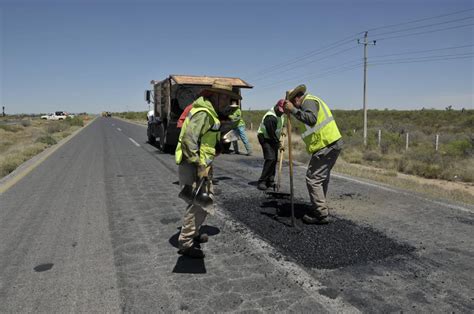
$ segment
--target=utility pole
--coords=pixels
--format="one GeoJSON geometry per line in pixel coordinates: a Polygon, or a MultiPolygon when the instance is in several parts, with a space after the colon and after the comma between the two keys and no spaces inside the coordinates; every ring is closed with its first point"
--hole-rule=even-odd
{"type": "Polygon", "coordinates": [[[367,45],[374,45],[375,47],[376,42],[375,40],[370,43],[368,41],[368,31],[366,31],[364,37],[364,42],[360,43],[360,39],[358,39],[358,44],[364,44],[364,73],[363,94],[363,100],[364,122],[364,128],[363,132],[364,146],[367,146],[367,115],[366,96],[367,74],[367,45]]]}

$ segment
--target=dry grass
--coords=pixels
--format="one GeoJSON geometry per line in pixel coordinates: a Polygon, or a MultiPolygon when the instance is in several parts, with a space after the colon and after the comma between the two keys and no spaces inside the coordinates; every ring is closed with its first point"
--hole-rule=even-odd
{"type": "Polygon", "coordinates": [[[474,205],[474,186],[472,183],[452,182],[441,180],[427,179],[410,175],[402,174],[392,170],[388,170],[360,165],[351,164],[339,158],[334,169],[337,172],[356,177],[368,179],[386,184],[392,186],[419,193],[436,198],[445,199],[468,204],[474,205]]]}
{"type": "Polygon", "coordinates": [[[72,121],[75,123],[68,123],[61,121],[49,121],[38,119],[24,119],[19,124],[11,125],[0,125],[0,178],[7,175],[16,169],[19,165],[33,157],[48,147],[55,144],[62,139],[66,137],[76,130],[80,128],[78,121],[72,121]]]}
{"type": "MultiPolygon", "coordinates": [[[[339,158],[335,167],[334,171],[351,176],[368,179],[403,189],[412,191],[432,197],[445,199],[468,204],[474,204],[474,185],[470,183],[456,182],[452,182],[441,180],[437,180],[427,179],[415,176],[403,174],[396,171],[366,166],[355,164],[351,164],[354,160],[347,161],[342,158],[339,158]]],[[[292,133],[293,152],[294,160],[306,164],[309,162],[310,156],[305,150],[305,146],[301,138],[298,134],[292,133]]],[[[247,135],[252,145],[255,152],[261,154],[261,147],[257,139],[257,132],[247,130],[247,135]]],[[[364,153],[360,151],[359,158],[363,158],[364,153]]],[[[349,156],[353,157],[357,154],[350,154],[349,156]]],[[[285,140],[285,146],[287,146],[287,140],[285,140]]]]}

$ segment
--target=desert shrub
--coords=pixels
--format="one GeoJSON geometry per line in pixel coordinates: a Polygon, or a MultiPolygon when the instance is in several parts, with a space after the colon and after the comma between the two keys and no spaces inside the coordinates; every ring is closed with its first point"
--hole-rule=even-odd
{"type": "Polygon", "coordinates": [[[402,136],[398,133],[392,132],[382,132],[382,135],[380,147],[382,154],[387,154],[390,152],[396,152],[400,151],[403,144],[402,136]]]}
{"type": "Polygon", "coordinates": [[[53,145],[57,143],[57,142],[52,136],[48,135],[46,135],[39,137],[36,141],[36,142],[48,144],[46,145],[53,145]]]}
{"type": "Polygon", "coordinates": [[[69,117],[64,121],[71,126],[84,126],[84,123],[82,118],[78,116],[75,116],[72,118],[69,117]]]}
{"type": "Polygon", "coordinates": [[[405,158],[407,158],[411,160],[417,161],[425,163],[435,163],[439,164],[442,162],[442,158],[440,154],[436,153],[435,148],[433,147],[429,144],[424,143],[419,145],[415,147],[411,147],[405,154],[405,158]]]}
{"type": "Polygon", "coordinates": [[[9,140],[3,141],[4,140],[0,141],[0,153],[5,151],[14,144],[14,142],[9,140]]]}
{"type": "Polygon", "coordinates": [[[363,157],[363,153],[361,151],[353,149],[347,148],[349,149],[343,149],[341,152],[341,158],[350,163],[361,164],[362,164],[363,157]]]}
{"type": "Polygon", "coordinates": [[[473,154],[473,145],[470,139],[459,139],[446,144],[442,146],[443,153],[449,156],[460,157],[465,157],[469,156],[473,154]]]}
{"type": "Polygon", "coordinates": [[[63,130],[67,129],[67,125],[61,121],[49,121],[50,124],[48,125],[46,129],[47,133],[51,134],[63,131],[63,130]]]}
{"type": "Polygon", "coordinates": [[[398,171],[409,174],[420,176],[427,178],[441,178],[442,169],[441,165],[437,164],[422,162],[413,160],[409,160],[404,158],[399,161],[398,171]]]}
{"type": "Polygon", "coordinates": [[[31,120],[23,120],[22,119],[21,124],[23,127],[27,127],[31,125],[31,120]]]}
{"type": "Polygon", "coordinates": [[[17,125],[1,125],[0,123],[0,129],[2,129],[8,132],[11,132],[15,133],[23,129],[21,128],[23,127],[21,127],[17,125]]]}
{"type": "Polygon", "coordinates": [[[13,157],[9,156],[0,162],[0,177],[6,176],[7,175],[15,170],[23,161],[21,158],[17,157],[13,157]]]}
{"type": "Polygon", "coordinates": [[[371,150],[366,150],[368,151],[364,151],[362,158],[367,161],[371,161],[371,162],[375,161],[379,161],[383,158],[382,157],[378,152],[371,150]]]}

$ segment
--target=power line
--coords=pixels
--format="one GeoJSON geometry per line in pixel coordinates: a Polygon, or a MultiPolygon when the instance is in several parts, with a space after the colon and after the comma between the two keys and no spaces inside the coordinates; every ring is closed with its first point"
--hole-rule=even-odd
{"type": "Polygon", "coordinates": [[[403,32],[407,31],[412,30],[430,27],[440,25],[454,23],[474,18],[474,16],[471,16],[460,19],[457,19],[448,21],[430,24],[413,27],[408,28],[404,29],[386,32],[373,35],[371,36],[378,36],[388,34],[403,32]]]}
{"type": "Polygon", "coordinates": [[[328,58],[333,56],[338,55],[356,48],[359,46],[354,46],[349,48],[341,50],[329,55],[316,59],[317,60],[312,60],[303,64],[300,64],[295,66],[290,69],[286,69],[271,73],[267,73],[267,75],[265,75],[259,78],[252,80],[254,81],[258,81],[262,80],[271,75],[277,75],[296,69],[294,68],[298,68],[306,66],[309,64],[317,62],[328,58]]]}
{"type": "Polygon", "coordinates": [[[458,14],[471,11],[474,10],[474,9],[465,9],[467,10],[462,10],[453,12],[451,13],[445,14],[429,17],[413,20],[405,22],[377,27],[369,29],[367,30],[370,31],[374,31],[380,29],[389,28],[404,25],[415,23],[427,20],[444,17],[458,14]]]}
{"type": "Polygon", "coordinates": [[[407,34],[395,36],[388,37],[382,38],[377,39],[377,41],[385,40],[390,39],[405,37],[414,36],[424,34],[431,33],[448,30],[460,28],[474,25],[474,23],[470,23],[472,24],[467,24],[463,25],[450,27],[448,28],[444,28],[433,30],[422,32],[407,34]]]}
{"type": "Polygon", "coordinates": [[[414,57],[404,58],[394,59],[378,60],[375,62],[378,62],[398,60],[413,59],[413,60],[431,58],[446,57],[459,56],[470,55],[474,54],[473,52],[471,52],[467,53],[452,54],[444,55],[434,55],[430,56],[414,57]]]}
{"type": "Polygon", "coordinates": [[[441,48],[436,49],[422,50],[407,52],[391,54],[382,55],[376,56],[372,56],[372,58],[378,58],[390,56],[401,55],[410,54],[414,54],[428,52],[438,51],[443,50],[458,49],[462,48],[473,47],[474,45],[469,45],[457,46],[441,48]]]}
{"type": "MultiPolygon", "coordinates": [[[[298,57],[290,59],[272,66],[267,67],[253,74],[247,74],[250,76],[254,76],[257,80],[268,73],[272,73],[281,68],[284,68],[300,62],[311,57],[341,46],[352,41],[351,39],[358,35],[365,33],[363,32],[359,32],[339,40],[320,48],[308,52],[298,57]]],[[[428,20],[461,14],[467,12],[473,11],[474,9],[467,9],[465,10],[461,10],[445,14],[429,17],[389,25],[385,25],[368,29],[368,31],[372,31],[416,23],[428,20]]],[[[377,40],[385,40],[394,38],[398,38],[406,36],[413,36],[428,33],[464,27],[472,25],[473,24],[468,24],[444,29],[434,30],[412,34],[382,38],[377,40]]],[[[451,22],[442,22],[440,23],[435,23],[431,26],[449,23],[451,22]]],[[[429,25],[417,27],[420,28],[429,27],[427,26],[429,25]]],[[[378,35],[390,33],[389,31],[378,35]]]]}
{"type": "MultiPolygon", "coordinates": [[[[263,87],[271,86],[278,83],[282,82],[286,82],[299,79],[303,79],[314,75],[314,73],[310,73],[312,74],[301,75],[301,74],[294,76],[285,78],[284,80],[280,80],[275,82],[271,82],[263,87]]],[[[353,59],[349,61],[342,63],[341,64],[328,67],[320,70],[323,71],[329,71],[334,69],[338,69],[342,67],[350,64],[356,62],[361,64],[360,62],[360,58],[356,58],[358,59],[353,59]]]]}
{"type": "Polygon", "coordinates": [[[278,69],[287,67],[300,62],[313,56],[315,56],[331,50],[338,47],[339,47],[350,43],[354,41],[351,39],[352,40],[339,41],[331,45],[311,52],[304,55],[304,56],[294,59],[296,60],[289,61],[285,63],[281,63],[272,67],[265,71],[262,71],[258,74],[257,74],[255,79],[260,79],[260,77],[265,76],[278,70],[278,69]]]}
{"type": "Polygon", "coordinates": [[[413,63],[425,62],[438,61],[450,60],[474,58],[474,54],[464,54],[466,55],[462,55],[450,57],[426,57],[422,59],[414,59],[416,58],[410,59],[411,58],[403,59],[399,59],[382,61],[378,61],[370,64],[371,65],[379,65],[392,64],[413,63]]]}
{"type": "MultiPolygon", "coordinates": [[[[300,80],[305,80],[313,78],[320,77],[323,75],[331,73],[337,73],[346,71],[349,69],[354,69],[359,67],[364,63],[358,62],[359,63],[354,65],[348,66],[340,66],[342,65],[330,67],[322,70],[324,72],[314,74],[306,75],[289,78],[275,82],[272,83],[264,86],[261,88],[267,88],[277,86],[291,81],[300,80]]],[[[355,61],[349,61],[345,63],[352,63],[355,61]]]]}

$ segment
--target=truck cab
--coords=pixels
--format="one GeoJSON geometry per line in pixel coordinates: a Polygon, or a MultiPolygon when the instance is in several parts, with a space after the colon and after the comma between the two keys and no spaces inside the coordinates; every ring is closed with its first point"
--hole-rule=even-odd
{"type": "MultiPolygon", "coordinates": [[[[207,76],[172,75],[160,81],[151,80],[152,89],[145,92],[145,98],[148,103],[152,105],[152,109],[148,112],[147,117],[148,124],[147,131],[148,140],[150,144],[155,144],[158,139],[158,148],[164,152],[173,152],[177,144],[180,130],[177,126],[178,120],[181,114],[187,106],[193,102],[199,96],[203,89],[210,87],[216,79],[223,80],[227,80],[233,87],[233,91],[240,95],[241,88],[254,88],[251,85],[239,78],[207,76]]],[[[225,132],[225,123],[223,123],[222,131],[225,132]]],[[[241,106],[241,100],[239,100],[237,105],[241,106]]]]}

